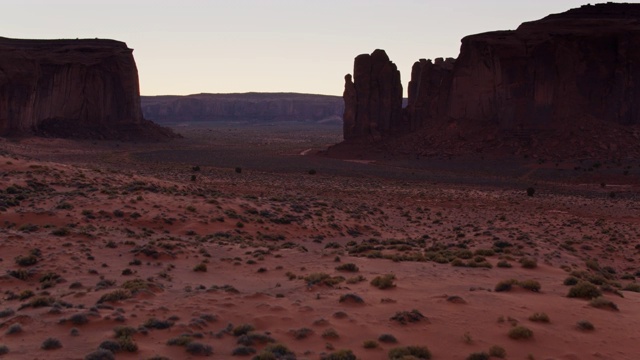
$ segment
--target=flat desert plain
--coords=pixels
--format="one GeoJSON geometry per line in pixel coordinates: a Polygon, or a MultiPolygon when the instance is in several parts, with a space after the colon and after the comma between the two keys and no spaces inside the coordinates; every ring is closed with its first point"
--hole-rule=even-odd
{"type": "Polygon", "coordinates": [[[0,141],[0,358],[13,359],[326,359],[638,359],[640,355],[640,192],[640,163],[623,159],[537,159],[520,156],[454,156],[417,159],[404,155],[334,159],[316,153],[340,140],[340,127],[283,124],[261,125],[222,123],[175,127],[185,138],[163,143],[99,142],[33,138],[0,141]]]}

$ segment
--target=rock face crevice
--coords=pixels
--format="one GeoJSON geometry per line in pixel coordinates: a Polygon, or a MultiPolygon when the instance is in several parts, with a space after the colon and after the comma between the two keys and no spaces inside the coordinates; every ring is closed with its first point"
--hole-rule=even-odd
{"type": "Polygon", "coordinates": [[[459,57],[455,59],[420,60],[414,64],[408,88],[408,106],[403,110],[403,119],[398,119],[397,105],[401,100],[399,76],[382,76],[372,70],[374,53],[383,65],[390,62],[380,49],[370,55],[359,55],[355,60],[353,84],[348,76],[345,87],[345,141],[373,141],[426,129],[436,133],[454,126],[459,134],[482,130],[503,133],[521,134],[572,129],[594,122],[619,126],[640,125],[640,4],[608,4],[588,5],[523,24],[513,31],[498,31],[468,36],[462,39],[459,57]],[[393,89],[382,102],[371,98],[380,89],[393,89]]]}
{"type": "Polygon", "coordinates": [[[87,39],[83,40],[25,40],[0,38],[0,135],[23,134],[39,134],[69,137],[123,138],[170,136],[171,132],[143,119],[141,108],[137,68],[132,53],[125,43],[112,40],[87,39]]]}

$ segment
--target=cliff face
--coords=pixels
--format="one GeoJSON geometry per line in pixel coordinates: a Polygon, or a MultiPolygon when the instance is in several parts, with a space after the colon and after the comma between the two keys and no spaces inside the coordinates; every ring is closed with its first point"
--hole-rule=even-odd
{"type": "MultiPolygon", "coordinates": [[[[583,7],[532,22],[522,24],[517,30],[492,32],[465,37],[462,41],[460,56],[456,59],[420,60],[414,64],[408,89],[409,100],[402,121],[394,117],[389,128],[405,134],[426,129],[436,133],[454,125],[459,133],[490,129],[496,133],[514,133],[523,134],[562,129],[574,129],[590,121],[619,126],[640,125],[640,4],[615,4],[609,3],[583,7]]],[[[365,114],[379,111],[377,105],[359,97],[346,102],[345,114],[355,113],[353,128],[366,128],[371,121],[365,114]]],[[[358,64],[362,55],[356,58],[354,85],[348,79],[345,86],[345,94],[371,83],[370,78],[358,76],[358,64]]],[[[363,132],[356,134],[345,130],[345,140],[377,140],[363,132]]],[[[395,79],[377,77],[376,81],[387,87],[397,87],[395,79]]],[[[380,131],[382,138],[389,137],[395,131],[380,131]]]]}
{"type": "Polygon", "coordinates": [[[638,124],[640,120],[640,65],[640,5],[624,4],[604,4],[595,6],[588,6],[521,25],[516,31],[474,35],[463,39],[459,58],[456,64],[449,113],[452,118],[491,122],[504,129],[517,128],[553,128],[588,117],[621,124],[638,124]]]}
{"type": "Polygon", "coordinates": [[[350,76],[345,77],[345,91],[343,97],[345,102],[344,129],[344,140],[363,139],[370,141],[379,141],[384,134],[392,130],[393,126],[402,120],[402,99],[403,93],[399,71],[394,63],[390,61],[386,53],[382,50],[375,50],[371,55],[365,54],[356,57],[354,65],[354,76],[353,83],[350,76]]]}
{"type": "Polygon", "coordinates": [[[438,58],[434,61],[422,59],[414,64],[412,68],[411,79],[408,90],[408,102],[405,113],[405,119],[408,124],[408,130],[414,131],[424,126],[429,119],[439,118],[448,111],[449,99],[451,89],[455,59],[449,58],[445,60],[438,58]]]}
{"type": "Polygon", "coordinates": [[[171,133],[143,119],[141,110],[137,69],[132,53],[125,43],[109,40],[23,40],[0,38],[0,135],[37,133],[55,136],[113,138],[144,136],[167,136],[171,133]]]}
{"type": "Polygon", "coordinates": [[[324,122],[340,122],[344,107],[340,97],[320,95],[288,93],[246,93],[242,94],[201,94],[185,96],[142,96],[142,110],[145,117],[158,122],[208,121],[301,121],[324,122]]]}

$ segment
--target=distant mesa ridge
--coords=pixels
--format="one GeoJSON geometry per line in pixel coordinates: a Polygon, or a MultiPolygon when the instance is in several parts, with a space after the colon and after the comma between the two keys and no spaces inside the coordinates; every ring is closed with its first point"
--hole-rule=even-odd
{"type": "Polygon", "coordinates": [[[198,94],[183,96],[142,96],[142,109],[145,117],[160,123],[167,123],[201,121],[254,121],[258,122],[271,121],[299,121],[341,123],[344,110],[344,105],[341,97],[323,95],[292,93],[263,93],[253,92],[251,93],[212,94],[198,94]]]}
{"type": "Polygon", "coordinates": [[[0,38],[0,136],[34,134],[65,137],[118,139],[163,138],[176,136],[170,131],[144,119],[141,109],[137,68],[130,48],[123,42],[99,39],[59,40],[29,40],[0,38]]]}
{"type": "MultiPolygon", "coordinates": [[[[345,76],[344,104],[344,138],[346,143],[376,143],[412,134],[421,134],[401,142],[417,151],[421,148],[488,139],[495,143],[504,137],[518,137],[528,142],[539,142],[536,134],[568,134],[584,127],[599,126],[605,129],[622,129],[640,124],[640,4],[608,4],[587,5],[535,21],[524,23],[514,31],[497,31],[468,36],[462,39],[459,57],[454,59],[419,60],[413,65],[408,90],[408,105],[403,109],[401,105],[402,88],[399,72],[383,50],[355,57],[353,76],[345,76]]],[[[638,147],[638,135],[636,131],[632,145],[638,147]]],[[[599,145],[610,148],[612,144],[599,145]]],[[[573,145],[580,145],[579,138],[573,145]]]]}

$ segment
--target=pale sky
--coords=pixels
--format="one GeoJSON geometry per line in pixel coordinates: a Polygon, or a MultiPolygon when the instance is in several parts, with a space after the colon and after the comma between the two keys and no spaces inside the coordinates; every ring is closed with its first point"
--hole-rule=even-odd
{"type": "Polygon", "coordinates": [[[403,85],[406,89],[412,64],[420,58],[457,57],[461,38],[466,35],[489,31],[515,29],[519,24],[583,5],[585,1],[567,0],[483,0],[420,0],[179,0],[154,1],[150,0],[0,0],[0,36],[16,38],[108,38],[123,41],[134,50],[143,95],[244,92],[294,92],[342,95],[345,74],[352,72],[354,57],[362,53],[370,53],[377,48],[384,49],[401,71],[403,85]]]}

